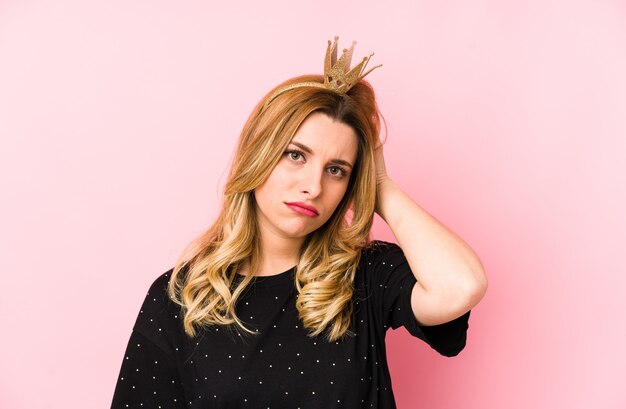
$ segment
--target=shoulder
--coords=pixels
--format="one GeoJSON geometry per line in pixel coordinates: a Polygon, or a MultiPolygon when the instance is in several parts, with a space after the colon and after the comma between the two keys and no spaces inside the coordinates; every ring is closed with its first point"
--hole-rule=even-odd
{"type": "Polygon", "coordinates": [[[172,273],[173,273],[173,267],[164,273],[157,277],[152,283],[149,288],[147,296],[149,297],[151,295],[156,296],[167,295],[167,291],[172,273]]]}
{"type": "Polygon", "coordinates": [[[151,315],[155,315],[172,303],[168,294],[168,288],[173,269],[170,269],[158,276],[150,285],[144,299],[140,313],[140,316],[144,314],[151,315]]]}
{"type": "Polygon", "coordinates": [[[401,248],[397,244],[381,240],[372,240],[369,244],[362,249],[362,251],[370,253],[380,252],[384,252],[401,248]]]}
{"type": "Polygon", "coordinates": [[[380,240],[373,240],[361,250],[361,263],[364,268],[380,265],[378,264],[399,263],[406,262],[406,259],[402,250],[397,244],[380,240]]]}
{"type": "Polygon", "coordinates": [[[369,286],[383,286],[389,284],[391,280],[401,282],[403,286],[405,280],[415,280],[402,249],[395,243],[378,240],[374,240],[367,246],[362,248],[357,275],[354,280],[358,281],[363,280],[369,286]]]}
{"type": "Polygon", "coordinates": [[[144,300],[138,317],[135,326],[135,330],[140,330],[160,324],[162,325],[170,319],[167,319],[179,313],[180,309],[170,298],[168,292],[168,288],[173,270],[172,268],[156,278],[150,286],[144,300]]]}
{"type": "MultiPolygon", "coordinates": [[[[147,293],[145,302],[151,301],[159,303],[162,305],[174,302],[169,297],[168,291],[174,270],[174,268],[170,268],[155,279],[150,286],[147,293]]],[[[188,266],[184,266],[179,272],[176,278],[178,280],[184,279],[184,277],[188,270],[188,266]]]]}

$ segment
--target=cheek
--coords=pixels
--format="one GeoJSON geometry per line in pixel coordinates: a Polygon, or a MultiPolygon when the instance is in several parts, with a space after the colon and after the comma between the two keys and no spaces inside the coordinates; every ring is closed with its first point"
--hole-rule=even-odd
{"type": "Polygon", "coordinates": [[[335,210],[337,208],[347,192],[347,185],[337,186],[333,190],[331,196],[332,200],[332,204],[335,210]]]}
{"type": "Polygon", "coordinates": [[[283,198],[284,193],[288,187],[289,182],[286,178],[285,172],[278,168],[275,168],[265,182],[255,190],[255,196],[264,202],[269,203],[280,202],[283,198]]]}
{"type": "Polygon", "coordinates": [[[284,190],[292,186],[294,182],[294,178],[292,174],[288,170],[283,167],[277,167],[271,175],[272,185],[278,190],[284,190]]]}
{"type": "Polygon", "coordinates": [[[272,181],[269,177],[263,184],[257,187],[254,191],[254,196],[256,200],[257,205],[264,206],[272,196],[272,181]]]}

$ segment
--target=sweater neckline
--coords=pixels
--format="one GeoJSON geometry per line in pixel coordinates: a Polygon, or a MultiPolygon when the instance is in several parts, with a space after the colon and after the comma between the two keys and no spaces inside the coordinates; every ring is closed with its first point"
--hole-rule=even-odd
{"type": "MultiPolygon", "coordinates": [[[[250,284],[259,287],[268,287],[277,285],[281,285],[287,283],[292,283],[295,277],[295,266],[294,266],[280,273],[272,275],[266,276],[254,276],[250,284]]],[[[244,279],[245,275],[237,274],[236,277],[236,282],[240,282],[244,279]]]]}

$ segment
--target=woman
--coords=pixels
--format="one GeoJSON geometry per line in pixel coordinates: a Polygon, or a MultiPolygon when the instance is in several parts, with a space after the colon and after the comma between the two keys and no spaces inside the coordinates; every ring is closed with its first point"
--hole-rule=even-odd
{"type": "Polygon", "coordinates": [[[130,339],[113,400],[113,408],[296,408],[395,407],[383,338],[387,329],[402,326],[445,356],[457,355],[464,346],[470,309],[483,297],[487,282],[480,262],[470,247],[413,202],[386,174],[382,147],[379,140],[380,122],[373,89],[362,77],[368,57],[352,70],[348,70],[352,47],[336,59],[336,39],[327,49],[324,76],[299,76],[280,85],[259,102],[243,129],[225,189],[223,208],[215,224],[191,245],[173,269],[159,277],[149,290],[130,339]],[[375,211],[387,222],[401,246],[368,239],[375,211]]]}

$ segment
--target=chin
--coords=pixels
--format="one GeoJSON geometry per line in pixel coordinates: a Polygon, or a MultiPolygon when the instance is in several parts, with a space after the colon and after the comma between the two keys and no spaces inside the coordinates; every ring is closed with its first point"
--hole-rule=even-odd
{"type": "Polygon", "coordinates": [[[296,239],[300,239],[305,237],[316,230],[316,229],[310,230],[312,229],[303,229],[299,230],[285,230],[283,231],[285,235],[285,236],[296,239]]]}
{"type": "Polygon", "coordinates": [[[291,238],[302,238],[317,230],[319,226],[312,227],[310,226],[296,226],[290,225],[292,226],[285,226],[285,228],[281,229],[284,235],[291,238]]]}

